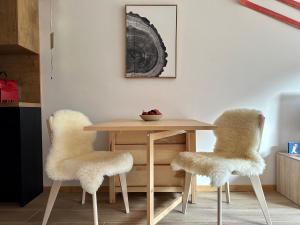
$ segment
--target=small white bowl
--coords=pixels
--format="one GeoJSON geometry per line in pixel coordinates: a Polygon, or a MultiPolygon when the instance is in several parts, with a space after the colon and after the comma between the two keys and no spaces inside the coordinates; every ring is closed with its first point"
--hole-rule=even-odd
{"type": "Polygon", "coordinates": [[[163,116],[164,115],[140,115],[141,118],[145,121],[156,121],[160,120],[163,116]]]}

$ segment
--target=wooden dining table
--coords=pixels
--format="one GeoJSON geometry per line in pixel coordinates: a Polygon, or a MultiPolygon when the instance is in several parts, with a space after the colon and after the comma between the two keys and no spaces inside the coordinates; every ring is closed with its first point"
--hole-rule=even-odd
{"type": "MultiPolygon", "coordinates": [[[[196,120],[186,119],[177,119],[175,120],[146,121],[140,120],[117,120],[99,123],[88,126],[83,129],[87,131],[109,132],[109,151],[128,151],[132,153],[134,160],[134,168],[127,176],[129,192],[147,192],[147,225],[152,225],[156,224],[171,211],[182,202],[182,196],[181,194],[172,201],[165,207],[155,214],[154,207],[154,192],[176,192],[183,193],[185,182],[185,173],[172,171],[170,164],[173,158],[181,151],[187,151],[196,152],[196,130],[214,130],[216,127],[212,124],[201,122],[196,120]],[[155,171],[160,171],[156,175],[155,171]],[[183,173],[183,176],[179,175],[183,173]]],[[[121,190],[115,177],[111,177],[109,182],[110,202],[115,202],[115,194],[121,190]]],[[[193,177],[191,189],[191,199],[195,204],[197,195],[196,182],[196,177],[193,177]]]]}

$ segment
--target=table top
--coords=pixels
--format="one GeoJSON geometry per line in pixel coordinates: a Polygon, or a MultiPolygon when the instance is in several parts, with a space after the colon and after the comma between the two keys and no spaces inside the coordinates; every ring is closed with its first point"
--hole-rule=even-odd
{"type": "Polygon", "coordinates": [[[149,121],[137,120],[116,120],[107,122],[99,123],[84,127],[84,130],[89,131],[138,131],[173,130],[213,130],[217,127],[215,125],[194,120],[188,119],[176,119],[172,120],[149,121]]]}

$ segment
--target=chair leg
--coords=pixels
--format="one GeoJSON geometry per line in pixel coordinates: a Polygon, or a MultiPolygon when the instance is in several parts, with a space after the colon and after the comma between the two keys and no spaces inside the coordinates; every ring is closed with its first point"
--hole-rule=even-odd
{"type": "Polygon", "coordinates": [[[221,225],[222,225],[222,187],[218,187],[218,223],[216,224],[221,225]]]}
{"type": "Polygon", "coordinates": [[[252,185],[258,200],[261,208],[263,212],[265,218],[268,225],[272,225],[272,223],[269,212],[267,204],[265,198],[261,183],[259,176],[251,176],[248,178],[250,178],[252,185]]]}
{"type": "Polygon", "coordinates": [[[87,191],[83,190],[82,195],[82,202],[81,202],[83,206],[85,204],[86,198],[86,192],[87,191]]]}
{"type": "Polygon", "coordinates": [[[98,217],[97,202],[97,197],[96,193],[92,195],[93,201],[93,209],[94,221],[94,225],[98,225],[98,217]]]}
{"type": "Polygon", "coordinates": [[[127,214],[131,211],[129,209],[128,194],[127,189],[126,174],[121,174],[119,175],[121,187],[123,198],[124,203],[126,212],[127,214]]]}
{"type": "Polygon", "coordinates": [[[187,173],[186,171],[185,180],[185,184],[183,196],[182,203],[182,213],[185,214],[186,212],[187,207],[188,199],[190,192],[191,187],[192,175],[191,173],[187,173]]]}
{"type": "Polygon", "coordinates": [[[58,193],[62,183],[61,181],[54,181],[51,188],[47,204],[43,220],[42,225],[46,225],[47,223],[51,212],[58,193]]]}
{"type": "Polygon", "coordinates": [[[225,186],[226,198],[226,202],[229,204],[231,200],[230,195],[230,186],[229,182],[230,181],[226,182],[225,186]]]}

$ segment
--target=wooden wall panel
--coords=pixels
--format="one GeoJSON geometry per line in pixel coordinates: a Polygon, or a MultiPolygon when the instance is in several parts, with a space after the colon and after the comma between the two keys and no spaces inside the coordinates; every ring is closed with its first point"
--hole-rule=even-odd
{"type": "Polygon", "coordinates": [[[16,44],[18,40],[17,19],[17,0],[0,0],[0,45],[12,44],[16,44]]]}
{"type": "Polygon", "coordinates": [[[18,9],[17,7],[19,21],[18,19],[18,44],[25,48],[37,53],[39,52],[39,35],[38,4],[38,0],[19,0],[18,3],[18,9]]]}
{"type": "Polygon", "coordinates": [[[0,54],[28,54],[39,53],[39,29],[38,0],[0,0],[0,54]]]}

